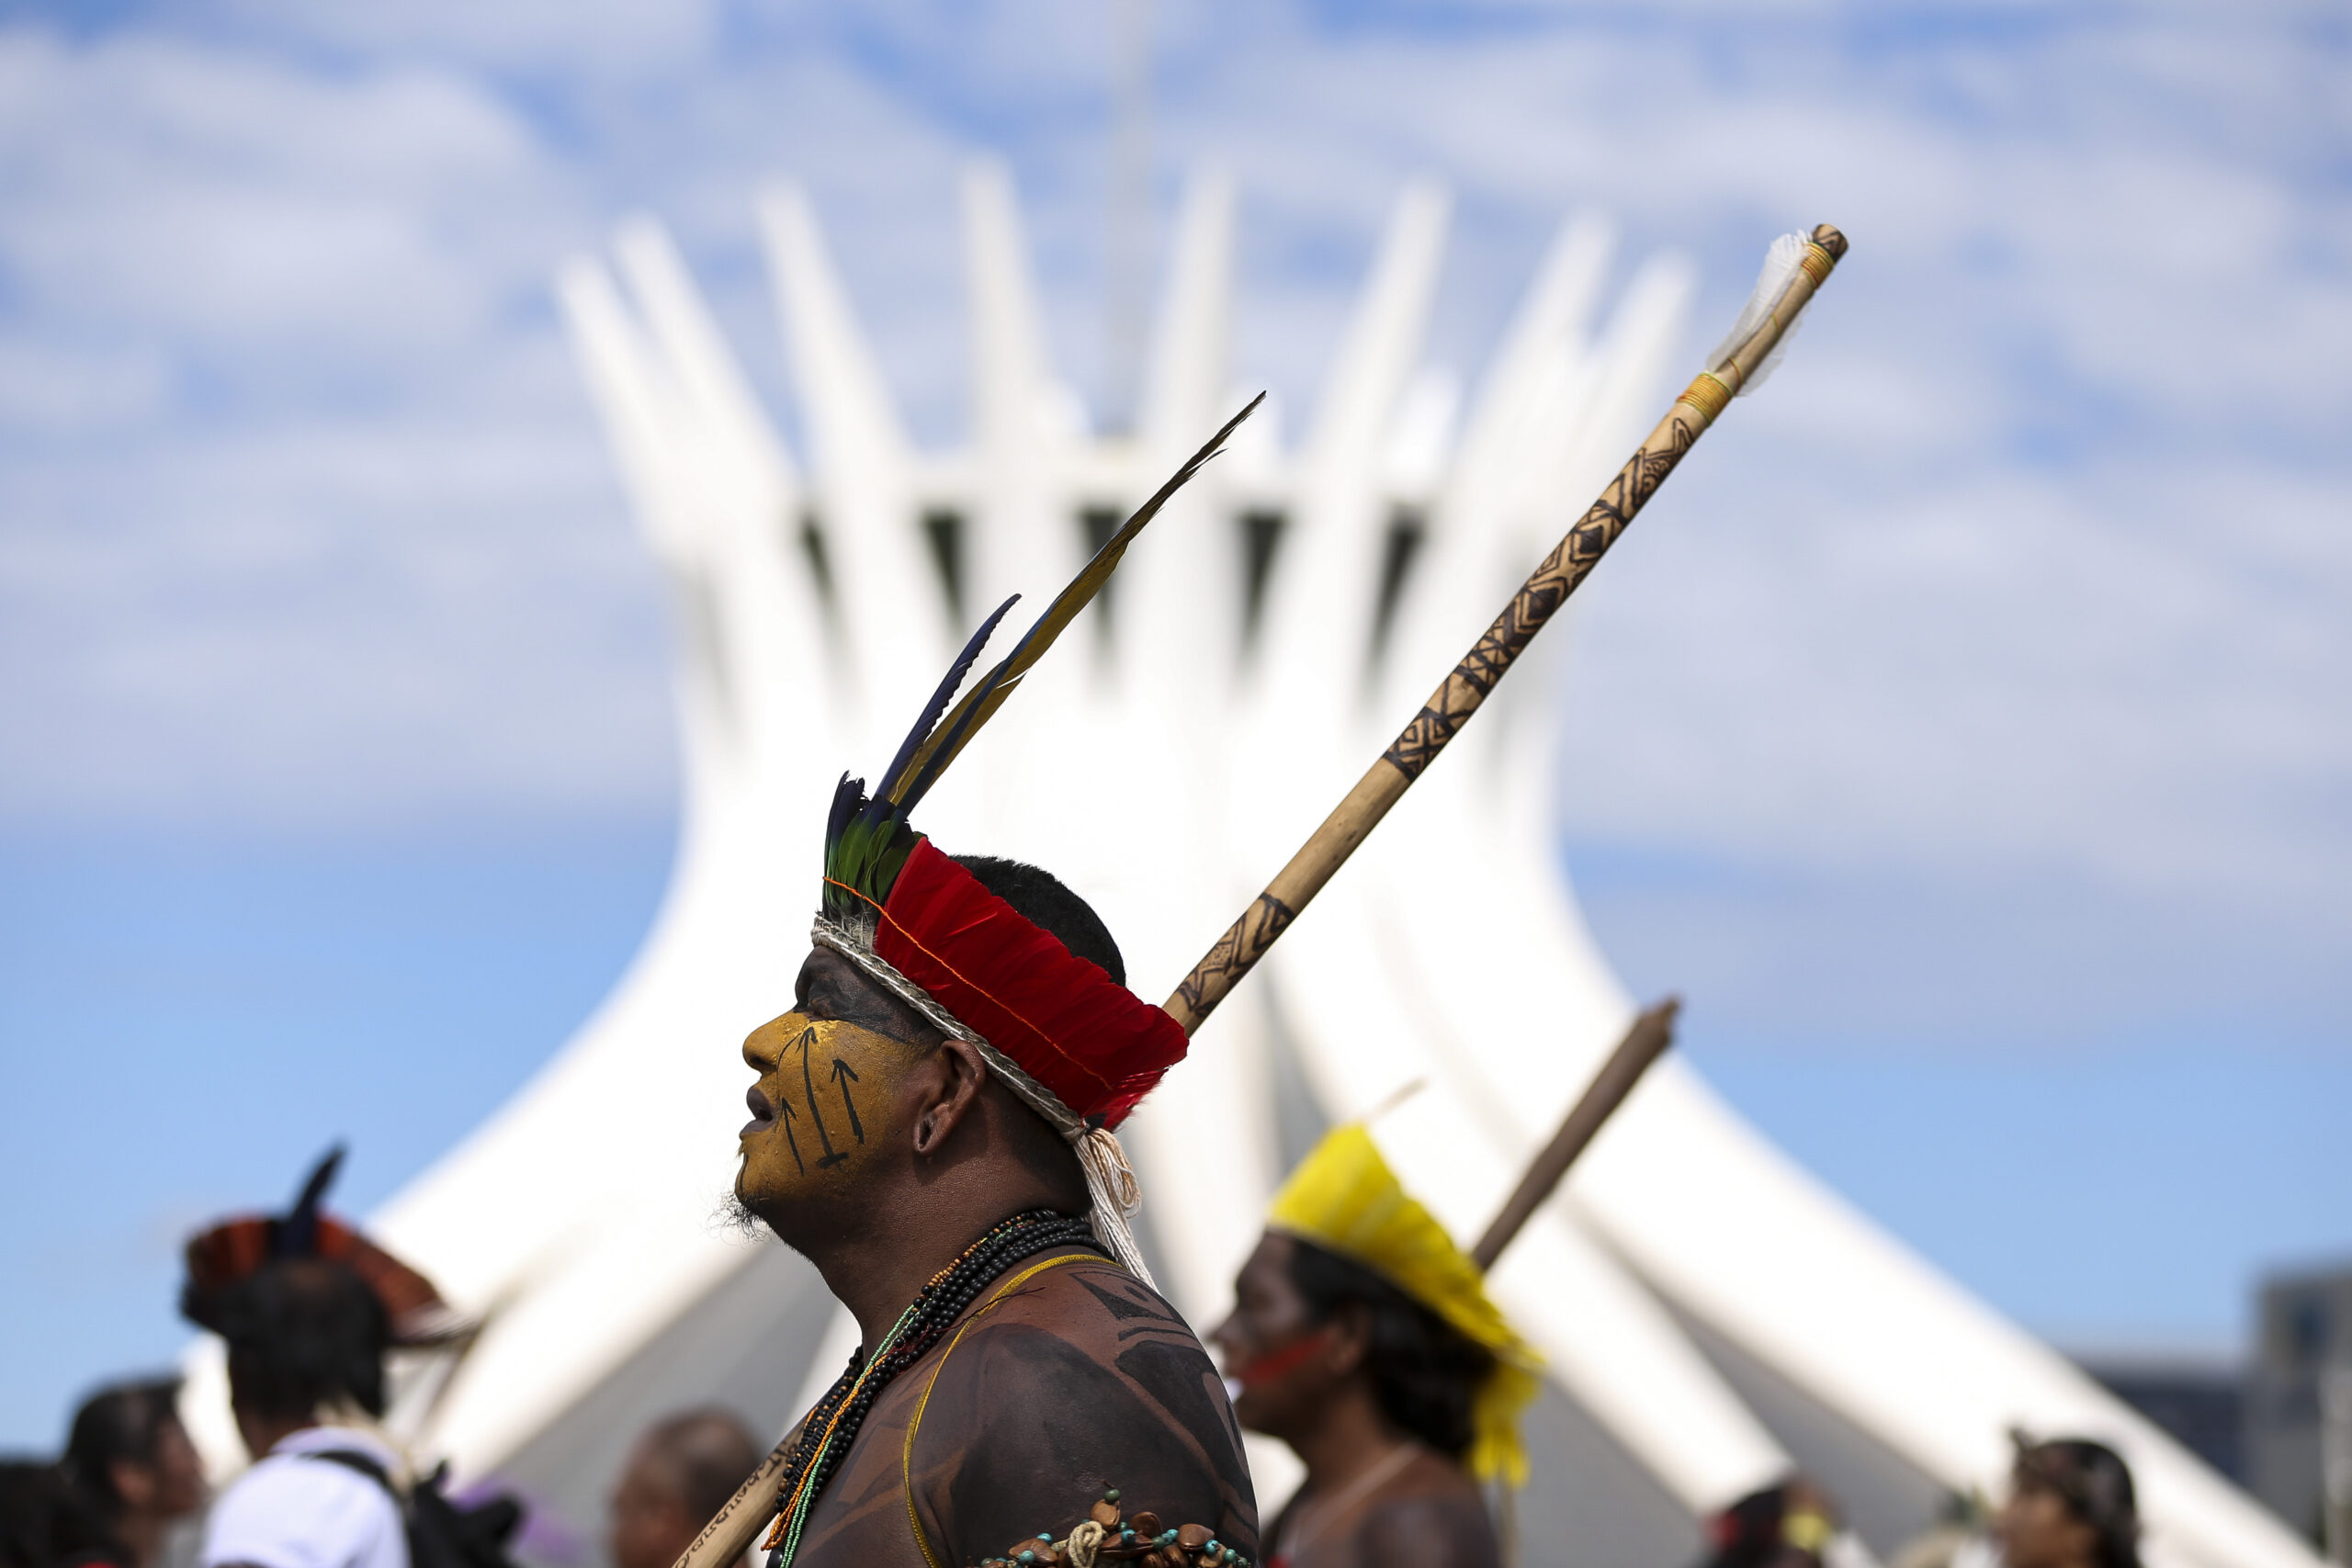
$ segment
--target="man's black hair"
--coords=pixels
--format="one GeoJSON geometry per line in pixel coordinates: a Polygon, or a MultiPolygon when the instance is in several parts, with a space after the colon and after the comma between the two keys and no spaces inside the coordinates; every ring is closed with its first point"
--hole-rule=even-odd
{"type": "Polygon", "coordinates": [[[1703,1568],[1819,1568],[1820,1558],[1816,1551],[1789,1541],[1786,1529],[1791,1487],[1784,1482],[1745,1495],[1715,1516],[1710,1523],[1713,1554],[1702,1560],[1703,1568]]]}
{"type": "Polygon", "coordinates": [[[106,1558],[124,1562],[121,1547],[112,1540],[105,1523],[58,1467],[35,1461],[0,1460],[0,1568],[47,1568],[77,1558],[106,1558]]]}
{"type": "Polygon", "coordinates": [[[152,1467],[157,1462],[159,1442],[165,1421],[175,1420],[180,1380],[175,1377],[123,1383],[103,1388],[84,1402],[74,1419],[59,1469],[78,1492],[109,1518],[119,1515],[126,1505],[115,1487],[112,1472],[116,1462],[127,1461],[152,1467]]]}
{"type": "MultiPolygon", "coordinates": [[[[1106,925],[1085,901],[1053,874],[1033,864],[996,856],[959,855],[951,857],[985,887],[1027,920],[1057,938],[1074,955],[1100,966],[1115,984],[1125,984],[1125,962],[1106,925]]],[[[1080,1162],[1067,1142],[1026,1106],[1015,1123],[1026,1127],[1027,1136],[1016,1132],[1013,1153],[1022,1163],[1062,1195],[1057,1201],[1073,1212],[1084,1212],[1088,1193],[1080,1162]]]]}
{"type": "Polygon", "coordinates": [[[2061,1438],[2034,1443],[2019,1442],[2014,1475],[2020,1485],[2036,1486],[2056,1493],[2073,1518],[2090,1527],[2096,1537],[2095,1553],[2099,1568],[2141,1568],[2135,1490],[2129,1467],[2117,1452],[2104,1444],[2084,1438],[2061,1438]]]}
{"type": "Polygon", "coordinates": [[[1076,956],[1099,965],[1116,984],[1125,985],[1126,976],[1123,957],[1109,931],[1091,907],[1053,874],[1035,865],[992,855],[951,856],[988,889],[1032,923],[1055,936],[1076,956]]]}
{"type": "Polygon", "coordinates": [[[199,1319],[226,1340],[232,1396],[237,1404],[262,1416],[307,1418],[323,1403],[347,1397],[372,1416],[384,1411],[383,1356],[390,1338],[389,1318],[379,1298],[355,1272],[335,1262],[306,1258],[270,1263],[239,1280],[206,1293],[199,1319]]]}
{"type": "Polygon", "coordinates": [[[1475,1436],[1471,1411],[1476,1395],[1496,1366],[1495,1356],[1388,1280],[1366,1268],[1303,1239],[1295,1238],[1288,1274],[1320,1324],[1351,1308],[1361,1310],[1369,1321],[1369,1344],[1363,1364],[1380,1411],[1394,1426],[1458,1462],[1466,1455],[1475,1436]]]}

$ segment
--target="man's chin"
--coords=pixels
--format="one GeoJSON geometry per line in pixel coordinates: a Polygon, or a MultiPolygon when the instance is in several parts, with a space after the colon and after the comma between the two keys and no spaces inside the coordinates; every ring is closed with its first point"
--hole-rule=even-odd
{"type": "Polygon", "coordinates": [[[812,1224],[822,1228],[821,1207],[813,1209],[808,1195],[759,1191],[755,1186],[749,1190],[741,1174],[723,1205],[726,1218],[745,1235],[756,1237],[765,1232],[797,1251],[805,1251],[812,1224]]]}
{"type": "Polygon", "coordinates": [[[739,1186],[721,1200],[717,1219],[744,1237],[756,1240],[775,1234],[775,1227],[766,1215],[741,1193],[739,1186]]]}

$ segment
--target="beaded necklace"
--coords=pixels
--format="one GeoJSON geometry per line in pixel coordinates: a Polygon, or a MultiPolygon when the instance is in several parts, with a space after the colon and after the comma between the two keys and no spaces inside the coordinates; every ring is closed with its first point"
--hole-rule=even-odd
{"type": "Polygon", "coordinates": [[[771,1551],[767,1568],[790,1568],[808,1517],[818,1496],[848,1453],[875,1403],[891,1382],[925,1354],[989,1283],[1014,1263],[1041,1251],[1071,1246],[1101,1249],[1089,1218],[1037,1210],[1017,1213],[997,1224],[931,1279],[868,1355],[863,1345],[852,1353],[847,1367],[805,1419],[801,1438],[782,1476],[776,1501],[777,1523],[764,1544],[771,1551]]]}

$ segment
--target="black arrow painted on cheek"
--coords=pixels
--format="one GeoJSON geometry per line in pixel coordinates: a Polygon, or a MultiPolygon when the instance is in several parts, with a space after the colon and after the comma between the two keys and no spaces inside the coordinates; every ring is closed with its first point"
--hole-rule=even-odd
{"type": "Polygon", "coordinates": [[[832,1061],[831,1072],[834,1082],[839,1087],[854,1135],[858,1143],[862,1144],[864,1140],[862,1125],[856,1112],[848,1087],[849,1083],[859,1081],[859,1075],[837,1055],[832,1061]]]}
{"type": "Polygon", "coordinates": [[[819,1162],[820,1168],[829,1168],[846,1160],[848,1156],[845,1152],[836,1151],[831,1144],[829,1133],[814,1094],[810,1051],[817,1039],[816,1030],[808,1028],[796,1043],[803,1055],[804,1089],[809,1110],[818,1128],[824,1155],[819,1162]]]}
{"type": "Polygon", "coordinates": [[[780,1098],[776,1103],[787,1139],[787,1145],[795,1159],[797,1169],[805,1175],[806,1166],[797,1149],[797,1141],[793,1134],[791,1122],[797,1118],[797,1113],[790,1105],[788,1098],[780,1098]]]}

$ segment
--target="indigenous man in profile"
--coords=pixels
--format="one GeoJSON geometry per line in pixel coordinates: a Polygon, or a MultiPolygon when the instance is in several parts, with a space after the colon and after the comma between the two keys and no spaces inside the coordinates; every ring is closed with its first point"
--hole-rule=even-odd
{"type": "Polygon", "coordinates": [[[1239,1420],[1288,1444],[1306,1465],[1306,1480],[1271,1530],[1268,1568],[1498,1568],[1501,1554],[1478,1483],[1521,1483],[1527,1472],[1516,1422],[1537,1391],[1539,1360],[1485,1293],[1481,1269],[1401,1186],[1361,1123],[1336,1128],[1295,1171],[1273,1201],[1267,1231],[1236,1280],[1236,1311],[1214,1334],[1231,1371],[1239,1420]]]}
{"type": "Polygon", "coordinates": [[[1254,1504],[1237,1427],[1215,1367],[1188,1326],[1152,1286],[1129,1229],[1136,1186],[1112,1131],[1187,1048],[1182,1026],[1127,990],[1120,951],[1090,906],[1044,870],[1006,860],[944,855],[906,819],[942,771],[1110,571],[1125,542],[1215,443],[1132,521],[951,714],[946,706],[1009,603],[976,633],[869,796],[862,780],[842,779],[828,820],[821,899],[791,1010],[751,1033],[742,1054],[755,1074],[735,1192],[742,1207],[814,1263],[863,1332],[847,1369],[806,1418],[784,1465],[765,1545],[771,1568],[963,1568],[1108,1567],[1249,1568],[1258,1551],[1254,1504]]]}

